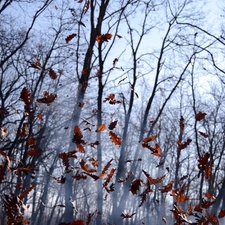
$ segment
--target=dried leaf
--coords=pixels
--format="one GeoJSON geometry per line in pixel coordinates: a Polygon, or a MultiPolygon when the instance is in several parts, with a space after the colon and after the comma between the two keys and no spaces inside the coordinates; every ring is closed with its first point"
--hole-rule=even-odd
{"type": "Polygon", "coordinates": [[[54,80],[57,79],[58,76],[55,71],[51,68],[50,67],[49,74],[50,78],[54,80]]]}
{"type": "Polygon", "coordinates": [[[182,115],[180,118],[180,130],[183,131],[184,131],[184,119],[182,115]]]}
{"type": "Polygon", "coordinates": [[[115,58],[113,61],[113,65],[114,67],[117,61],[118,63],[118,58],[115,58]]]}
{"type": "Polygon", "coordinates": [[[76,37],[77,34],[74,33],[69,35],[65,38],[66,43],[68,43],[75,37],[76,37]]]}
{"type": "Polygon", "coordinates": [[[65,183],[66,179],[66,177],[62,176],[60,177],[50,176],[57,181],[57,182],[62,184],[65,183]]]}
{"type": "Polygon", "coordinates": [[[24,200],[22,199],[25,198],[36,186],[36,184],[31,184],[28,188],[21,192],[20,191],[20,195],[19,196],[20,200],[24,200]]]}
{"type": "Polygon", "coordinates": [[[109,133],[110,138],[115,145],[121,145],[122,143],[122,139],[115,133],[111,131],[109,133]]]}
{"type": "Polygon", "coordinates": [[[143,143],[147,143],[151,141],[153,141],[158,137],[155,135],[151,135],[153,136],[150,136],[146,138],[145,137],[142,141],[143,143]]]}
{"type": "Polygon", "coordinates": [[[111,40],[112,34],[107,33],[107,34],[98,35],[96,38],[96,41],[99,43],[108,42],[109,40],[110,38],[111,40]]]}
{"type": "Polygon", "coordinates": [[[118,34],[115,35],[119,38],[122,38],[122,36],[118,34]]]}
{"type": "Polygon", "coordinates": [[[37,144],[36,143],[36,139],[31,137],[30,136],[27,140],[27,142],[29,146],[37,144]]]}
{"type": "Polygon", "coordinates": [[[142,170],[145,175],[147,178],[147,183],[151,184],[149,185],[154,185],[158,183],[161,183],[166,176],[167,175],[164,175],[155,179],[150,176],[146,171],[142,170]]]}
{"type": "Polygon", "coordinates": [[[44,91],[43,93],[44,97],[42,98],[37,99],[37,102],[42,103],[44,103],[48,105],[49,107],[50,103],[52,103],[57,97],[57,95],[52,93],[47,92],[49,91],[44,91]]]}
{"type": "Polygon", "coordinates": [[[195,119],[198,121],[202,121],[200,120],[204,119],[207,114],[202,112],[198,112],[195,116],[195,119]]]}
{"type": "Polygon", "coordinates": [[[107,102],[108,100],[109,104],[113,104],[112,105],[121,103],[121,102],[115,99],[115,94],[109,94],[111,95],[107,95],[109,96],[103,100],[105,101],[102,102],[107,102]]]}
{"type": "Polygon", "coordinates": [[[218,218],[223,218],[225,215],[225,209],[221,209],[219,213],[218,218]]]}
{"type": "Polygon", "coordinates": [[[111,122],[108,127],[110,129],[108,130],[113,130],[116,126],[118,121],[116,120],[112,122],[111,122]]]}
{"type": "Polygon", "coordinates": [[[97,175],[100,177],[98,178],[101,178],[107,174],[107,171],[111,165],[111,164],[113,160],[112,158],[109,162],[108,160],[108,162],[105,166],[101,173],[102,174],[97,175]]]}
{"type": "Polygon", "coordinates": [[[188,139],[187,141],[183,143],[179,140],[177,142],[178,147],[178,151],[180,151],[186,148],[187,148],[187,147],[192,141],[192,139],[188,139]]]}
{"type": "Polygon", "coordinates": [[[33,148],[28,150],[27,153],[28,156],[34,156],[38,155],[42,153],[42,150],[34,146],[33,147],[33,148]]]}
{"type": "Polygon", "coordinates": [[[174,181],[170,181],[167,185],[163,186],[163,189],[159,189],[162,193],[166,193],[171,191],[172,189],[172,188],[174,181]]]}
{"type": "Polygon", "coordinates": [[[205,138],[209,137],[208,136],[206,133],[199,131],[199,134],[203,136],[205,138]]]}
{"type": "Polygon", "coordinates": [[[131,191],[133,195],[137,194],[137,192],[139,189],[141,185],[141,180],[139,179],[137,179],[133,181],[131,185],[130,190],[131,191]]]}
{"type": "Polygon", "coordinates": [[[103,124],[99,125],[99,126],[96,131],[96,132],[103,131],[106,129],[106,125],[104,124],[103,124]]]}
{"type": "Polygon", "coordinates": [[[136,213],[129,214],[127,213],[122,213],[121,216],[123,219],[128,218],[132,218],[136,213]]]}
{"type": "Polygon", "coordinates": [[[85,15],[88,10],[90,5],[90,1],[88,0],[85,4],[84,13],[85,15]]]}

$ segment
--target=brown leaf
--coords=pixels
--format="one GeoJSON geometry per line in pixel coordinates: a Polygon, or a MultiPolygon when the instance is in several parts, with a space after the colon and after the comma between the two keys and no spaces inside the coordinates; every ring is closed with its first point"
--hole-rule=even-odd
{"type": "Polygon", "coordinates": [[[38,113],[37,118],[42,121],[43,121],[43,115],[40,113],[38,113]]]}
{"type": "Polygon", "coordinates": [[[111,131],[109,133],[110,138],[115,145],[121,145],[122,143],[122,139],[115,133],[111,131]]]}
{"type": "Polygon", "coordinates": [[[96,132],[103,131],[106,129],[106,125],[104,124],[102,124],[97,128],[96,132]]]}
{"type": "Polygon", "coordinates": [[[85,5],[84,13],[85,15],[88,10],[90,5],[90,1],[88,0],[85,4],[85,5]]]}
{"type": "Polygon", "coordinates": [[[183,131],[184,131],[184,119],[182,115],[180,118],[180,130],[183,131]]]}
{"type": "Polygon", "coordinates": [[[133,181],[131,185],[130,190],[131,191],[133,195],[137,194],[137,192],[139,189],[141,185],[141,180],[139,179],[137,179],[133,181]]]}
{"type": "Polygon", "coordinates": [[[55,71],[51,68],[50,67],[49,74],[50,78],[54,80],[57,79],[58,76],[55,71]]]}
{"type": "Polygon", "coordinates": [[[35,62],[30,62],[30,67],[40,70],[42,70],[42,65],[41,67],[40,59],[39,59],[35,62]]]}
{"type": "Polygon", "coordinates": [[[108,42],[109,40],[110,38],[111,40],[112,34],[107,33],[107,34],[98,35],[96,38],[96,41],[99,43],[108,42]]]}
{"type": "Polygon", "coordinates": [[[172,190],[172,186],[174,182],[175,181],[170,181],[167,185],[163,186],[163,189],[158,189],[163,193],[170,192],[172,190]]]}
{"type": "Polygon", "coordinates": [[[122,36],[118,34],[115,35],[119,38],[122,38],[122,36]]]}
{"type": "Polygon", "coordinates": [[[107,98],[105,98],[103,102],[107,102],[108,100],[109,104],[113,104],[112,105],[121,103],[121,102],[115,99],[115,94],[109,94],[107,98]]]}
{"type": "Polygon", "coordinates": [[[149,185],[154,185],[158,183],[161,183],[166,176],[167,175],[164,175],[155,179],[150,176],[146,171],[142,170],[145,175],[147,178],[147,183],[151,184],[149,185]]]}
{"type": "Polygon", "coordinates": [[[178,147],[178,151],[180,151],[186,148],[187,148],[187,147],[192,141],[192,139],[188,139],[187,141],[183,143],[179,140],[177,142],[178,147]]]}
{"type": "Polygon", "coordinates": [[[52,103],[57,97],[57,95],[52,93],[47,92],[49,91],[44,91],[43,93],[44,97],[42,98],[37,99],[37,102],[42,103],[44,103],[48,105],[49,107],[50,103],[52,103]]]}
{"type": "Polygon", "coordinates": [[[110,129],[108,130],[113,130],[116,126],[118,121],[116,120],[112,122],[111,122],[108,127],[110,129]]]}
{"type": "Polygon", "coordinates": [[[118,58],[115,58],[113,61],[113,65],[114,67],[117,61],[118,63],[118,58]]]}
{"type": "Polygon", "coordinates": [[[73,33],[73,34],[68,35],[65,39],[66,43],[68,43],[78,34],[73,33]]]}
{"type": "Polygon", "coordinates": [[[121,216],[123,219],[128,218],[132,218],[136,213],[129,214],[127,213],[122,213],[121,216]]]}
{"type": "Polygon", "coordinates": [[[109,162],[108,160],[108,162],[105,166],[101,173],[102,174],[97,175],[100,177],[98,178],[101,178],[107,174],[107,171],[111,165],[111,164],[113,160],[112,158],[109,162]]]}
{"type": "Polygon", "coordinates": [[[148,137],[143,139],[142,141],[143,143],[147,143],[151,141],[153,141],[158,137],[155,135],[151,136],[148,137]]]}
{"type": "Polygon", "coordinates": [[[20,193],[19,197],[21,201],[22,199],[23,201],[23,197],[24,199],[33,189],[34,187],[35,189],[36,184],[31,184],[28,188],[21,192],[20,193]]]}
{"type": "Polygon", "coordinates": [[[218,218],[223,218],[225,215],[225,209],[221,209],[219,213],[218,218]]]}
{"type": "Polygon", "coordinates": [[[27,153],[28,156],[34,156],[38,155],[42,153],[42,150],[34,146],[33,148],[28,150],[27,153]]]}
{"type": "Polygon", "coordinates": [[[198,121],[202,121],[200,120],[204,119],[207,114],[202,112],[198,112],[195,116],[195,119],[198,121]]]}
{"type": "Polygon", "coordinates": [[[208,192],[207,193],[206,191],[205,196],[210,199],[215,199],[215,197],[213,195],[208,192]]]}
{"type": "Polygon", "coordinates": [[[36,139],[31,137],[30,136],[27,140],[27,142],[29,146],[37,144],[36,143],[36,139]]]}
{"type": "Polygon", "coordinates": [[[208,136],[206,133],[199,131],[199,134],[203,136],[205,138],[209,137],[208,136]]]}

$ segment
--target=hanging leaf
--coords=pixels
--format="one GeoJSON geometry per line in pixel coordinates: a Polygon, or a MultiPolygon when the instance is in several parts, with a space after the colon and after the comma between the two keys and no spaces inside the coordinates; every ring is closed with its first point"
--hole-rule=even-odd
{"type": "Polygon", "coordinates": [[[66,177],[62,176],[60,177],[50,176],[57,181],[57,182],[62,184],[65,183],[66,179],[66,177]]]}
{"type": "Polygon", "coordinates": [[[73,33],[69,35],[65,38],[66,43],[69,43],[73,38],[77,36],[77,34],[73,33]]]}
{"type": "Polygon", "coordinates": [[[38,113],[37,118],[42,121],[43,121],[43,115],[40,113],[38,113]]]}
{"type": "Polygon", "coordinates": [[[121,145],[122,143],[122,139],[115,133],[111,131],[110,130],[109,134],[111,141],[116,145],[121,145]]]}
{"type": "Polygon", "coordinates": [[[182,115],[180,118],[180,130],[183,131],[184,131],[184,119],[182,115]]]}
{"type": "Polygon", "coordinates": [[[50,67],[49,74],[50,78],[54,80],[57,79],[58,76],[55,71],[51,68],[50,67]]]}
{"type": "Polygon", "coordinates": [[[78,25],[79,24],[83,26],[86,27],[86,26],[82,21],[78,21],[78,25]]]}
{"type": "Polygon", "coordinates": [[[118,63],[118,58],[115,58],[113,61],[113,65],[114,67],[117,61],[118,63]]]}

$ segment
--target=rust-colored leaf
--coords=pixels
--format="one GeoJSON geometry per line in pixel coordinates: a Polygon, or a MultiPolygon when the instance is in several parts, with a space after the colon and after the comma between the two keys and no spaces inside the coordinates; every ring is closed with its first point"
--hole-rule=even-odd
{"type": "Polygon", "coordinates": [[[132,218],[136,213],[129,214],[127,213],[122,213],[121,216],[123,219],[128,218],[132,218]]]}
{"type": "Polygon", "coordinates": [[[84,225],[85,224],[83,220],[75,220],[71,222],[70,222],[67,224],[65,225],[84,225]]]}
{"type": "Polygon", "coordinates": [[[102,174],[97,175],[100,177],[98,178],[101,178],[107,174],[107,171],[111,165],[111,164],[113,160],[112,158],[110,161],[108,161],[101,173],[102,174]]]}
{"type": "Polygon", "coordinates": [[[28,188],[21,192],[20,193],[19,197],[21,201],[22,199],[23,201],[23,197],[24,199],[36,186],[36,184],[32,183],[34,184],[31,184],[28,188]]]}
{"type": "Polygon", "coordinates": [[[34,156],[38,155],[42,153],[42,150],[34,146],[33,148],[28,150],[27,153],[28,156],[34,156]]]}
{"type": "Polygon", "coordinates": [[[73,33],[69,35],[65,38],[66,43],[68,43],[75,37],[76,37],[77,34],[73,33]]]}
{"type": "Polygon", "coordinates": [[[99,35],[96,37],[96,41],[99,43],[107,42],[111,39],[112,35],[112,34],[107,33],[105,34],[99,35]]]}
{"type": "Polygon", "coordinates": [[[104,184],[103,182],[103,187],[106,187],[110,181],[114,174],[116,170],[115,168],[112,168],[110,172],[108,173],[107,178],[106,177],[104,184]]]}
{"type": "Polygon", "coordinates": [[[225,209],[221,209],[219,213],[218,218],[223,218],[225,215],[225,209]]]}
{"type": "Polygon", "coordinates": [[[200,121],[204,119],[207,114],[202,112],[198,112],[195,116],[195,119],[198,121],[200,121]]]}
{"type": "Polygon", "coordinates": [[[51,68],[50,67],[49,74],[50,78],[54,80],[57,79],[58,76],[55,71],[51,68]]]}
{"type": "Polygon", "coordinates": [[[110,138],[115,145],[121,145],[122,143],[122,139],[115,133],[111,131],[109,133],[110,138]]]}
{"type": "Polygon", "coordinates": [[[142,141],[143,143],[147,143],[155,140],[157,137],[156,135],[152,135],[148,137],[143,139],[142,141]]]}
{"type": "Polygon", "coordinates": [[[184,119],[182,115],[180,118],[180,130],[183,131],[184,131],[184,119]]]}
{"type": "Polygon", "coordinates": [[[108,127],[110,129],[108,130],[113,130],[116,126],[118,121],[116,120],[112,122],[111,122],[108,127]]]}
{"type": "Polygon", "coordinates": [[[139,179],[137,179],[133,181],[131,185],[130,190],[131,191],[133,195],[137,194],[137,192],[139,189],[141,185],[141,180],[139,179]]]}
{"type": "Polygon", "coordinates": [[[106,125],[104,124],[103,124],[99,125],[99,126],[96,131],[96,132],[103,131],[106,129],[106,125]]]}
{"type": "Polygon", "coordinates": [[[29,91],[26,87],[24,87],[21,92],[20,97],[21,100],[27,105],[29,105],[31,101],[31,95],[29,91]]]}
{"type": "Polygon", "coordinates": [[[164,175],[155,179],[150,176],[146,171],[142,170],[145,175],[147,178],[147,183],[152,184],[150,185],[154,185],[158,183],[161,183],[166,176],[167,175],[164,175]]]}
{"type": "Polygon", "coordinates": [[[43,121],[43,115],[40,113],[38,113],[37,118],[42,121],[43,121]]]}
{"type": "Polygon", "coordinates": [[[88,10],[90,5],[90,1],[88,0],[85,4],[84,13],[85,15],[88,10]]]}
{"type": "Polygon", "coordinates": [[[208,192],[207,193],[206,191],[205,196],[210,199],[215,199],[215,197],[213,195],[208,192]]]}
{"type": "Polygon", "coordinates": [[[84,159],[83,158],[80,162],[81,169],[82,169],[87,172],[90,173],[96,172],[96,169],[93,169],[89,168],[88,164],[86,163],[84,159]]]}
{"type": "Polygon", "coordinates": [[[187,147],[192,141],[192,139],[188,139],[186,142],[182,143],[182,142],[178,140],[177,143],[178,147],[178,151],[180,151],[186,148],[187,148],[187,147]]]}
{"type": "Polygon", "coordinates": [[[44,103],[48,105],[49,106],[57,97],[57,95],[52,93],[47,92],[49,91],[44,91],[43,93],[44,97],[42,98],[37,99],[37,102],[42,103],[44,103]]]}
{"type": "Polygon", "coordinates": [[[29,137],[27,140],[27,142],[29,146],[37,144],[36,143],[36,139],[32,137],[29,137]]]}
{"type": "Polygon", "coordinates": [[[167,185],[163,186],[163,189],[158,189],[163,193],[169,192],[173,189],[172,188],[174,181],[170,181],[167,185]]]}
{"type": "Polygon", "coordinates": [[[209,137],[208,136],[206,133],[199,131],[199,134],[205,138],[209,137]]]}
{"type": "Polygon", "coordinates": [[[40,59],[39,59],[35,62],[30,62],[30,67],[40,70],[42,70],[42,65],[41,67],[40,59]]]}
{"type": "Polygon", "coordinates": [[[115,94],[109,94],[108,97],[105,98],[103,102],[107,102],[108,100],[109,104],[115,105],[116,104],[122,103],[121,102],[115,99],[115,94]]]}

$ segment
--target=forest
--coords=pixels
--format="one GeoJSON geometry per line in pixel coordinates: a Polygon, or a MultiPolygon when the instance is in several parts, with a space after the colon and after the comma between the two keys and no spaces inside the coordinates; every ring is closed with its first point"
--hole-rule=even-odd
{"type": "Polygon", "coordinates": [[[0,209],[0,223],[8,225],[49,225],[53,224],[64,225],[213,225],[225,224],[225,64],[225,3],[221,0],[211,1],[197,0],[4,0],[0,0],[0,209]]]}

